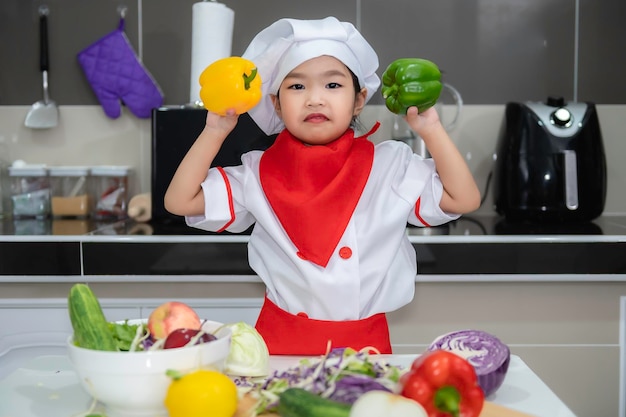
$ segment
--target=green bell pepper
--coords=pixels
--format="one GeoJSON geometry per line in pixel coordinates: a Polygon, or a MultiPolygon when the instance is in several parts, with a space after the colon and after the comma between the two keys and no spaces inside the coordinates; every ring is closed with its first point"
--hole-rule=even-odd
{"type": "Polygon", "coordinates": [[[387,108],[393,113],[405,115],[409,107],[417,106],[420,113],[435,105],[442,91],[441,73],[436,64],[426,59],[414,58],[403,58],[393,61],[382,74],[382,93],[387,108]]]}

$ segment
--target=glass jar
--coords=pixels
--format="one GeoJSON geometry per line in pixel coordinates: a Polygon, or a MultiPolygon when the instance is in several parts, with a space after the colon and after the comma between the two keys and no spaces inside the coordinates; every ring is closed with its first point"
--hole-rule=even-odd
{"type": "Polygon", "coordinates": [[[48,171],[45,165],[22,165],[16,166],[15,164],[9,168],[12,208],[13,217],[17,219],[28,218],[47,218],[50,214],[50,202],[51,192],[48,171]]]}
{"type": "Polygon", "coordinates": [[[51,212],[53,217],[58,218],[87,218],[91,213],[91,197],[89,193],[89,168],[77,166],[63,166],[59,167],[50,167],[49,171],[52,195],[51,200],[51,212]]]}
{"type": "Polygon", "coordinates": [[[128,166],[93,166],[91,170],[94,194],[94,218],[101,220],[106,219],[123,219],[127,217],[128,191],[129,177],[131,170],[128,166]]]}

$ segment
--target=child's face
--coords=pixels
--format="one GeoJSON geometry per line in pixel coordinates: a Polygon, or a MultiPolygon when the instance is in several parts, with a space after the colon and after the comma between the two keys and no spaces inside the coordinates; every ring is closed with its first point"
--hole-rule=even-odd
{"type": "Polygon", "coordinates": [[[326,144],[340,137],[349,127],[353,117],[359,114],[365,105],[366,90],[363,89],[356,95],[351,73],[343,63],[334,57],[326,56],[322,56],[306,61],[295,68],[287,75],[280,86],[278,96],[271,96],[278,115],[283,121],[287,129],[296,137],[308,144],[326,144]]]}

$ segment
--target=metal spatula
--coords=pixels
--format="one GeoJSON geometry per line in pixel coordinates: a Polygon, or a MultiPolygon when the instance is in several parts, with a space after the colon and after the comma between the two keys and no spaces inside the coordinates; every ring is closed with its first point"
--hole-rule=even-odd
{"type": "Polygon", "coordinates": [[[47,6],[43,5],[39,7],[40,23],[40,69],[42,73],[43,83],[43,99],[34,103],[26,117],[25,122],[26,127],[37,129],[45,129],[55,127],[58,122],[58,109],[55,102],[50,99],[48,89],[48,73],[49,67],[48,44],[48,30],[47,17],[49,10],[47,6]]]}

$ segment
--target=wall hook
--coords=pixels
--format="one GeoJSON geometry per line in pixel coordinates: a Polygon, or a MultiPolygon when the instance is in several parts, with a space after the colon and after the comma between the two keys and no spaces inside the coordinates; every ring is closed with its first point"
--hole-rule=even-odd
{"type": "Polygon", "coordinates": [[[38,9],[39,16],[48,16],[50,12],[50,10],[48,6],[46,5],[40,5],[38,9]]]}
{"type": "Polygon", "coordinates": [[[121,5],[117,7],[117,11],[121,18],[124,19],[126,15],[127,11],[127,7],[125,5],[121,5]]]}

